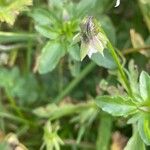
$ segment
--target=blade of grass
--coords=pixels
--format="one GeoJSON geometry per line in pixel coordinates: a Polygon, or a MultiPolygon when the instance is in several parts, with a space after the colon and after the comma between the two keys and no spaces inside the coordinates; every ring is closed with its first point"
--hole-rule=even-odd
{"type": "Polygon", "coordinates": [[[99,126],[97,139],[96,144],[96,150],[109,150],[109,146],[111,137],[112,121],[112,117],[105,114],[101,114],[100,118],[100,122],[99,126]]]}
{"type": "Polygon", "coordinates": [[[38,34],[32,33],[20,33],[6,32],[0,31],[0,43],[7,43],[19,41],[21,42],[22,41],[37,40],[37,37],[40,37],[36,35],[38,34]]]}

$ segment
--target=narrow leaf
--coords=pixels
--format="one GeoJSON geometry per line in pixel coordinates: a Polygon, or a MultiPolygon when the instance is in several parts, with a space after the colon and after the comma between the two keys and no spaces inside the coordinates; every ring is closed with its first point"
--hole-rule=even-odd
{"type": "Polygon", "coordinates": [[[139,133],[141,137],[145,144],[150,145],[150,118],[145,116],[145,117],[140,118],[140,120],[138,122],[138,127],[139,133]]]}
{"type": "Polygon", "coordinates": [[[140,84],[140,93],[142,97],[145,101],[150,100],[150,77],[147,73],[143,71],[140,76],[139,82],[140,84]]]}

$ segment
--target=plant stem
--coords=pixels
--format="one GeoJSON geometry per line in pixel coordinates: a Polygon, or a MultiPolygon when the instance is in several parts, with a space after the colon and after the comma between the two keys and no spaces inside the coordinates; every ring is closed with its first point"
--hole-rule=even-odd
{"type": "MultiPolygon", "coordinates": [[[[26,57],[27,65],[26,67],[28,68],[26,69],[27,75],[30,71],[30,70],[32,59],[31,61],[32,53],[32,42],[33,44],[32,40],[30,40],[28,41],[27,52],[27,59],[26,57]]],[[[32,24],[30,21],[29,31],[31,32],[32,30],[32,24]]]]}
{"type": "Polygon", "coordinates": [[[94,150],[95,149],[95,145],[91,143],[87,142],[83,142],[77,143],[76,140],[70,139],[66,139],[64,140],[63,140],[66,146],[67,145],[71,145],[79,147],[85,149],[90,149],[94,150]]]}
{"type": "Polygon", "coordinates": [[[93,70],[96,65],[96,64],[92,62],[88,64],[80,74],[81,75],[79,75],[73,80],[72,80],[68,86],[54,99],[54,102],[58,103],[61,99],[62,99],[75,88],[78,84],[87,74],[91,72],[91,70],[93,70]]]}
{"type": "Polygon", "coordinates": [[[12,96],[10,96],[9,92],[6,90],[7,97],[9,101],[9,102],[11,105],[15,110],[19,116],[19,117],[24,118],[23,114],[22,113],[18,107],[17,106],[14,99],[13,100],[12,96]]]}
{"type": "Polygon", "coordinates": [[[123,50],[123,54],[126,55],[132,53],[141,51],[146,50],[150,50],[150,45],[147,46],[135,48],[131,48],[123,50]]]}
{"type": "Polygon", "coordinates": [[[32,40],[33,41],[37,40],[37,36],[38,38],[37,34],[33,33],[21,33],[7,32],[0,31],[0,41],[1,43],[14,42],[18,41],[21,42],[32,40]]]}
{"type": "Polygon", "coordinates": [[[130,85],[126,76],[123,68],[116,53],[111,43],[108,41],[108,45],[107,43],[108,48],[110,51],[112,55],[112,56],[114,59],[118,67],[118,70],[124,82],[124,84],[125,84],[128,91],[127,91],[130,96],[132,96],[132,93],[130,85]]]}

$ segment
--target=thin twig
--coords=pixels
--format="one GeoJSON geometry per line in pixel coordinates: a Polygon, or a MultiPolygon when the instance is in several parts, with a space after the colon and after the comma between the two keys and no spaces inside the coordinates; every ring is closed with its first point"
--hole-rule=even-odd
{"type": "Polygon", "coordinates": [[[149,46],[135,48],[131,48],[123,50],[122,52],[124,55],[128,55],[128,54],[140,51],[146,50],[150,50],[150,45],[147,45],[149,46]]]}
{"type": "Polygon", "coordinates": [[[0,52],[8,52],[14,49],[23,48],[27,46],[24,44],[14,44],[12,45],[0,45],[0,52]]]}

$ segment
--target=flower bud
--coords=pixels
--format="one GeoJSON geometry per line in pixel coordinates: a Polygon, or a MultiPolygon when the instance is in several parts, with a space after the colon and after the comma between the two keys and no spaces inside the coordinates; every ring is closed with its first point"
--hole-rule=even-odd
{"type": "Polygon", "coordinates": [[[80,26],[81,30],[81,60],[83,60],[87,54],[88,55],[90,59],[91,58],[93,54],[99,52],[103,55],[103,51],[107,44],[108,39],[107,38],[103,32],[101,28],[98,24],[96,20],[91,16],[90,17],[86,17],[85,20],[84,18],[80,26]]]}

